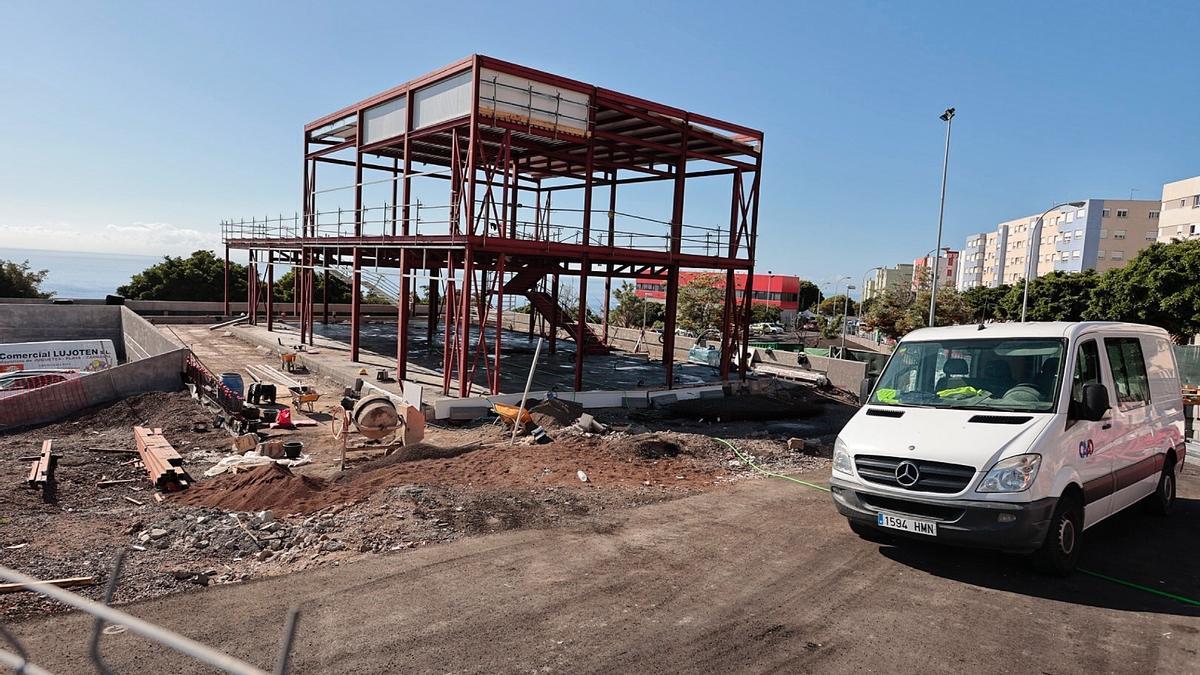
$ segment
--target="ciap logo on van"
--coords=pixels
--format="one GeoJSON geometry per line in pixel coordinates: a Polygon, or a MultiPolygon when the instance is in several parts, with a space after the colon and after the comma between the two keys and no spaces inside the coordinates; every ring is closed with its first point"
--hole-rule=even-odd
{"type": "Polygon", "coordinates": [[[1085,441],[1080,441],[1078,451],[1080,458],[1086,458],[1091,456],[1094,452],[1094,445],[1092,440],[1089,439],[1085,441]]]}

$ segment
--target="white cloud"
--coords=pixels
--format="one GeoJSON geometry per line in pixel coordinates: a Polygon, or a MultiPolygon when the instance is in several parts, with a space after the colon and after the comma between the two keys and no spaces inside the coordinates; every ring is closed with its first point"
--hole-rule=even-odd
{"type": "Polygon", "coordinates": [[[126,225],[84,226],[67,223],[24,225],[0,224],[0,249],[4,247],[153,255],[185,255],[199,249],[217,250],[220,246],[220,233],[178,227],[169,223],[146,223],[137,222],[126,225]]]}

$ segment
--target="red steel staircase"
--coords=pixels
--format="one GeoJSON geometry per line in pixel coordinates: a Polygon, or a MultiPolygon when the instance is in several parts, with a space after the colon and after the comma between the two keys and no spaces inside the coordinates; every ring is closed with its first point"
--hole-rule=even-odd
{"type": "Polygon", "coordinates": [[[607,354],[610,350],[597,333],[585,322],[581,339],[578,322],[572,311],[556,304],[550,294],[535,290],[537,283],[545,276],[546,272],[527,268],[520,271],[503,286],[505,294],[522,294],[527,298],[534,309],[560,328],[567,332],[576,345],[581,345],[585,354],[607,354]]]}

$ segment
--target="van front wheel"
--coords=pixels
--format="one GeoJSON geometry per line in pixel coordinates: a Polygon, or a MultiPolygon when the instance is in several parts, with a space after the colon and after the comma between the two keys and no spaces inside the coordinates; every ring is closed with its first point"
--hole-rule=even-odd
{"type": "Polygon", "coordinates": [[[1076,566],[1080,553],[1083,518],[1083,509],[1078,499],[1071,495],[1066,495],[1059,500],[1053,515],[1043,545],[1034,555],[1034,564],[1040,570],[1046,573],[1062,576],[1070,574],[1076,566]]]}
{"type": "Polygon", "coordinates": [[[1176,478],[1174,461],[1167,461],[1164,466],[1156,491],[1150,496],[1147,502],[1150,511],[1155,514],[1165,516],[1170,514],[1174,504],[1176,493],[1176,478]]]}

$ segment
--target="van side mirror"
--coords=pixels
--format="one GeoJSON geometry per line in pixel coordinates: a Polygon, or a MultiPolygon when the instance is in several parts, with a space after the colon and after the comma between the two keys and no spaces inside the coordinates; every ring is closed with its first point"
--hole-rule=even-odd
{"type": "Polygon", "coordinates": [[[876,377],[866,377],[861,381],[858,399],[860,405],[865,404],[869,398],[876,382],[876,377]]]}
{"type": "Polygon", "coordinates": [[[1098,421],[1102,419],[1110,407],[1109,396],[1105,385],[1097,383],[1088,383],[1083,386],[1083,403],[1080,417],[1085,420],[1092,421],[1098,421]]]}

